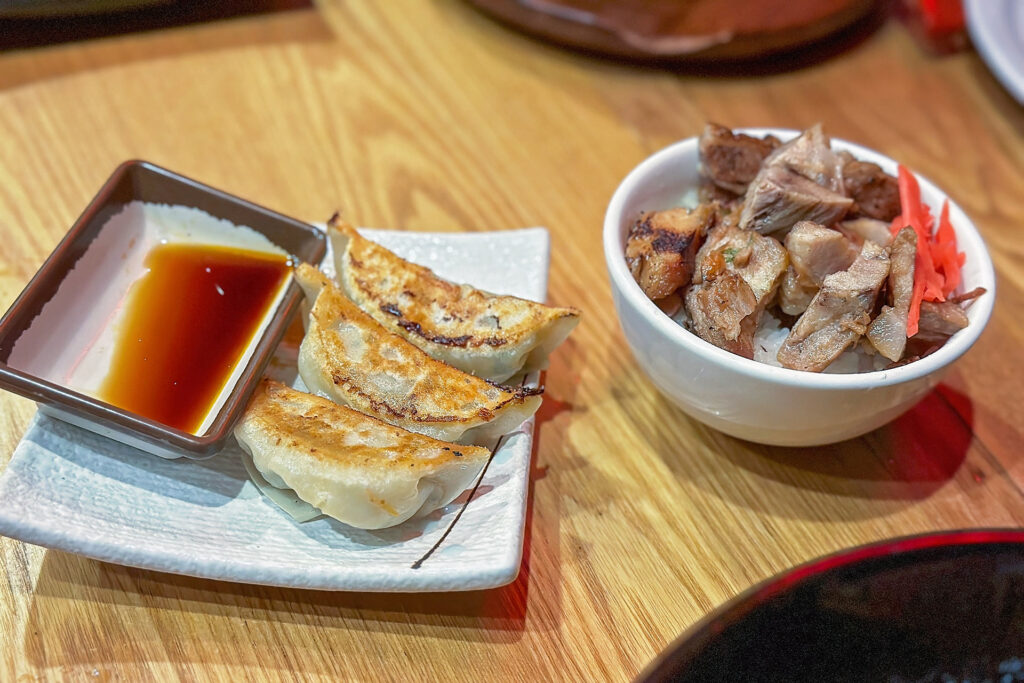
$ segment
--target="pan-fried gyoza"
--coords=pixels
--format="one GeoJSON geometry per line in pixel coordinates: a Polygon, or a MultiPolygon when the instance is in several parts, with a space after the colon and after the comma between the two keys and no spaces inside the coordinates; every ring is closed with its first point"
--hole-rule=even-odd
{"type": "Polygon", "coordinates": [[[463,284],[455,284],[438,277],[426,267],[406,261],[383,247],[363,237],[336,214],[329,222],[329,234],[333,248],[337,280],[345,294],[370,316],[389,331],[402,337],[434,358],[487,380],[502,382],[516,374],[544,368],[551,351],[565,339],[578,322],[580,313],[574,308],[553,307],[511,296],[494,295],[463,284]]]}
{"type": "Polygon", "coordinates": [[[299,498],[326,514],[356,528],[375,529],[390,527],[448,504],[471,484],[490,455],[487,448],[451,444],[399,428],[317,396],[301,392],[267,379],[258,388],[244,416],[235,429],[236,438],[266,480],[276,487],[292,489],[299,498]]]}
{"type": "Polygon", "coordinates": [[[401,337],[390,332],[354,304],[328,277],[307,263],[296,268],[296,278],[303,289],[310,305],[305,334],[299,350],[298,369],[304,383],[313,392],[405,429],[447,441],[487,443],[512,430],[536,412],[541,402],[540,390],[506,387],[489,382],[434,359],[401,337]]]}
{"type": "Polygon", "coordinates": [[[335,217],[330,228],[341,286],[315,267],[301,262],[295,269],[295,280],[304,290],[303,317],[305,331],[297,359],[298,373],[310,394],[267,380],[259,387],[234,435],[249,457],[242,459],[255,485],[298,523],[326,514],[354,527],[373,529],[389,527],[448,504],[474,481],[502,436],[511,433],[539,409],[543,389],[526,383],[525,372],[545,366],[548,355],[579,321],[577,309],[550,307],[511,297],[500,297],[438,279],[428,269],[405,261],[366,239],[335,217]],[[435,348],[422,342],[429,336],[465,335],[465,344],[433,341],[435,348]],[[503,386],[495,380],[525,373],[520,386],[503,386]],[[444,361],[462,361],[474,375],[444,361]],[[404,307],[404,313],[389,309],[392,302],[404,307]]]}

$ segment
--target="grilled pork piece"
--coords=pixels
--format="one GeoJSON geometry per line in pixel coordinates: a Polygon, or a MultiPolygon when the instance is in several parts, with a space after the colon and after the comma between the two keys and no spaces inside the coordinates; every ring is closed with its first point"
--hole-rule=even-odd
{"type": "Polygon", "coordinates": [[[764,167],[781,166],[835,193],[844,194],[842,170],[845,161],[831,147],[830,139],[824,134],[821,124],[816,124],[791,141],[775,150],[765,161],[764,167]]]}
{"type": "Polygon", "coordinates": [[[827,276],[807,309],[794,325],[776,357],[784,367],[806,371],[821,372],[866,331],[870,321],[869,312],[873,309],[878,292],[889,271],[889,257],[886,249],[868,241],[857,258],[848,269],[827,276]]]}
{"type": "Polygon", "coordinates": [[[984,287],[976,287],[969,292],[965,292],[964,294],[957,294],[956,296],[952,296],[945,300],[951,303],[969,303],[979,297],[987,291],[984,287]]]}
{"type": "Polygon", "coordinates": [[[829,140],[818,125],[809,129],[797,138],[773,151],[765,160],[760,171],[747,188],[739,227],[753,229],[765,234],[788,229],[800,220],[809,220],[828,225],[840,219],[854,203],[844,193],[841,158],[831,150],[829,140]]]}
{"type": "Polygon", "coordinates": [[[743,194],[760,169],[762,163],[772,150],[780,146],[780,141],[772,135],[762,139],[742,134],[734,134],[729,128],[709,122],[698,140],[702,174],[718,187],[737,195],[743,194]]]}
{"type": "Polygon", "coordinates": [[[935,302],[923,301],[921,304],[918,333],[907,340],[906,354],[927,355],[945,344],[951,336],[968,325],[969,321],[961,304],[968,304],[986,292],[985,288],[978,287],[963,294],[951,297],[945,302],[935,302]]]}
{"type": "Polygon", "coordinates": [[[855,205],[850,211],[855,214],[888,222],[892,221],[901,211],[897,179],[884,172],[878,165],[871,162],[852,160],[844,164],[842,171],[846,194],[853,199],[855,205]]]}
{"type": "Polygon", "coordinates": [[[959,295],[950,297],[946,302],[933,302],[923,301],[921,305],[918,333],[908,340],[908,350],[912,346],[917,353],[941,346],[954,334],[968,325],[969,321],[961,304],[968,304],[985,293],[985,288],[979,287],[959,295]]]}
{"type": "Polygon", "coordinates": [[[625,252],[627,264],[634,278],[649,298],[656,301],[672,294],[680,287],[690,282],[693,275],[695,256],[716,215],[714,205],[702,204],[692,211],[680,208],[644,213],[630,231],[625,252]]]}
{"type": "Polygon", "coordinates": [[[940,302],[921,301],[919,331],[913,338],[915,342],[935,343],[942,344],[951,336],[968,325],[969,320],[961,305],[950,301],[940,302]]]}
{"type": "Polygon", "coordinates": [[[701,284],[691,286],[686,292],[685,303],[695,334],[721,348],[748,358],[753,358],[753,338],[759,317],[756,297],[751,287],[735,272],[724,272],[719,277],[701,284]]]}
{"type": "Polygon", "coordinates": [[[789,253],[790,264],[781,284],[779,306],[788,315],[799,315],[805,311],[827,275],[847,269],[857,256],[857,249],[839,232],[809,221],[801,221],[795,225],[785,238],[785,247],[789,253]]]}
{"type": "Polygon", "coordinates": [[[697,256],[695,282],[686,292],[685,303],[695,333],[710,343],[748,358],[753,358],[753,337],[762,313],[774,295],[788,263],[786,251],[777,240],[726,223],[712,229],[697,256]]]}
{"type": "Polygon", "coordinates": [[[730,208],[741,204],[743,199],[743,195],[735,193],[720,187],[707,177],[701,178],[697,193],[698,203],[702,204],[709,203],[716,203],[721,206],[730,208]]]}
{"type": "Polygon", "coordinates": [[[841,218],[854,203],[851,199],[821,186],[784,167],[774,166],[768,168],[752,182],[746,195],[740,222],[740,227],[756,230],[764,235],[787,229],[803,219],[825,224],[832,224],[841,218]]]}
{"type": "Polygon", "coordinates": [[[788,255],[778,240],[761,235],[753,231],[739,229],[734,225],[726,223],[712,229],[705,244],[698,253],[695,283],[705,282],[716,278],[724,271],[736,272],[752,289],[758,304],[767,304],[776,291],[782,275],[788,264],[788,255]]]}
{"type": "Polygon", "coordinates": [[[860,246],[866,241],[871,241],[881,246],[889,246],[892,240],[892,235],[890,231],[890,223],[885,222],[877,219],[865,217],[859,217],[840,222],[837,227],[844,235],[854,243],[860,246]]]}
{"type": "Polygon", "coordinates": [[[731,203],[719,203],[715,205],[716,212],[715,225],[727,225],[737,228],[742,209],[742,197],[737,202],[731,203]]]}
{"type": "Polygon", "coordinates": [[[967,292],[948,298],[947,301],[959,304],[972,302],[975,299],[983,295],[987,290],[982,287],[977,287],[967,292]]]}
{"type": "Polygon", "coordinates": [[[888,278],[889,290],[889,303],[884,306],[868,328],[867,337],[873,346],[884,356],[892,361],[899,361],[906,347],[908,316],[912,296],[917,239],[916,232],[910,227],[904,227],[897,234],[890,248],[890,270],[888,278]]]}

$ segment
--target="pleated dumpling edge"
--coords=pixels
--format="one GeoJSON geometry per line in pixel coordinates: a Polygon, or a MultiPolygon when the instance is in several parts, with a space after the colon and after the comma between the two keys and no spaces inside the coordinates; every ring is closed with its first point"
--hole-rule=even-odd
{"type": "Polygon", "coordinates": [[[371,317],[391,332],[402,337],[434,358],[484,379],[500,383],[521,372],[543,369],[551,352],[566,338],[579,321],[580,313],[576,308],[549,306],[517,297],[491,294],[464,284],[456,284],[439,277],[426,267],[407,261],[380,245],[363,237],[336,214],[327,225],[333,251],[337,281],[346,295],[371,317]]]}
{"type": "Polygon", "coordinates": [[[469,374],[433,358],[401,337],[392,333],[359,308],[325,275],[307,263],[296,267],[296,278],[311,303],[304,337],[299,349],[298,368],[303,381],[312,392],[405,429],[446,441],[488,444],[512,430],[535,413],[540,406],[542,390],[525,387],[505,387],[469,374]]]}

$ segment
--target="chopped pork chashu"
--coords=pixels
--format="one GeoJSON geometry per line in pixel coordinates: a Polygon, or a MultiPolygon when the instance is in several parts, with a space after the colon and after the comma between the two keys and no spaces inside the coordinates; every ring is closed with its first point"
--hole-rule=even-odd
{"type": "Polygon", "coordinates": [[[735,193],[720,187],[706,177],[702,177],[698,186],[697,198],[699,204],[715,203],[722,207],[733,208],[733,207],[740,208],[743,200],[743,195],[735,193]]]}
{"type": "Polygon", "coordinates": [[[737,195],[745,193],[748,185],[756,176],[767,156],[782,143],[773,136],[757,138],[743,134],[735,134],[729,128],[709,122],[705,127],[699,139],[699,148],[702,174],[717,187],[737,195]]]}
{"type": "Polygon", "coordinates": [[[685,304],[694,332],[710,343],[748,358],[753,358],[753,337],[762,313],[773,297],[788,263],[786,251],[778,241],[749,230],[742,230],[730,224],[723,224],[712,229],[697,256],[694,283],[686,292],[685,304]]]}
{"type": "Polygon", "coordinates": [[[899,182],[875,163],[859,160],[846,150],[835,151],[819,124],[784,144],[770,136],[761,140],[709,123],[699,138],[701,179],[697,194],[702,204],[714,207],[713,227],[694,260],[692,284],[676,286],[690,265],[683,259],[660,260],[652,238],[639,234],[627,261],[639,282],[644,280],[646,266],[648,281],[666,286],[644,288],[667,315],[711,343],[737,354],[752,357],[753,337],[767,309],[786,327],[792,316],[799,316],[777,358],[786,367],[819,372],[853,344],[899,363],[910,362],[935,350],[967,323],[960,304],[979,295],[978,291],[950,298],[944,305],[925,301],[921,309],[920,332],[908,340],[905,336],[913,288],[916,235],[904,232],[897,243],[890,229],[900,211],[899,182]],[[776,238],[765,244],[750,236],[776,238]],[[765,264],[782,264],[777,272],[765,264]]]}
{"type": "Polygon", "coordinates": [[[953,296],[947,299],[948,302],[958,304],[966,304],[971,302],[986,293],[986,289],[982,287],[977,287],[973,289],[961,294],[953,296]]]}
{"type": "Polygon", "coordinates": [[[780,308],[787,314],[796,316],[804,312],[828,275],[847,269],[857,256],[858,250],[840,232],[809,221],[801,221],[795,225],[785,238],[785,246],[790,256],[790,264],[781,284],[779,302],[780,308]]]}
{"type": "Polygon", "coordinates": [[[714,205],[699,205],[692,211],[680,208],[644,213],[637,221],[631,230],[626,245],[626,261],[631,273],[648,297],[656,302],[675,293],[677,289],[689,283],[693,275],[695,257],[708,230],[715,220],[716,212],[714,205]]]}
{"type": "Polygon", "coordinates": [[[752,288],[735,272],[724,272],[718,277],[703,284],[690,286],[685,295],[685,304],[694,332],[703,339],[719,347],[747,358],[753,358],[753,339],[759,319],[759,308],[752,288]]]}
{"type": "Polygon", "coordinates": [[[918,333],[907,340],[906,355],[924,356],[941,346],[955,333],[968,326],[969,320],[963,307],[985,293],[985,289],[979,287],[962,294],[951,297],[944,302],[935,302],[923,301],[921,304],[918,333]]]}
{"type": "Polygon", "coordinates": [[[845,350],[851,346],[866,332],[878,292],[889,273],[889,257],[886,249],[867,241],[858,257],[848,269],[828,276],[804,313],[793,326],[789,335],[778,352],[778,360],[784,367],[806,371],[821,372],[845,350]]]}
{"type": "Polygon", "coordinates": [[[888,222],[892,221],[901,211],[898,184],[896,178],[884,172],[877,164],[851,159],[845,163],[842,170],[845,192],[854,202],[851,213],[888,222]]]}
{"type": "Polygon", "coordinates": [[[800,220],[808,220],[829,225],[840,219],[853,205],[853,200],[845,196],[842,173],[843,160],[831,149],[829,140],[818,124],[772,152],[766,159],[757,175],[747,188],[739,227],[753,229],[764,234],[787,230],[800,220]]]}
{"type": "Polygon", "coordinates": [[[751,184],[746,195],[740,222],[741,227],[753,229],[766,234],[788,229],[800,220],[808,220],[824,224],[832,224],[841,218],[854,203],[850,198],[826,188],[782,166],[769,166],[751,184]]]}
{"type": "Polygon", "coordinates": [[[916,342],[926,342],[943,343],[951,336],[968,325],[969,321],[965,312],[959,304],[951,302],[939,302],[921,301],[919,332],[913,337],[916,342]]]}
{"type": "Polygon", "coordinates": [[[715,225],[728,225],[734,227],[738,226],[743,204],[739,201],[732,203],[718,203],[714,204],[716,214],[715,225]]]}
{"type": "Polygon", "coordinates": [[[752,231],[740,229],[728,223],[712,228],[704,245],[697,255],[694,283],[699,284],[715,279],[724,272],[736,272],[751,288],[759,305],[769,303],[788,264],[788,256],[779,241],[752,231]]]}
{"type": "Polygon", "coordinates": [[[840,222],[837,227],[850,241],[859,246],[867,241],[871,241],[881,246],[889,246],[893,239],[890,229],[890,223],[867,217],[859,217],[840,222]]]}
{"type": "Polygon", "coordinates": [[[796,138],[775,150],[765,161],[765,166],[784,167],[826,189],[840,194],[844,193],[842,170],[845,160],[832,150],[830,139],[824,133],[820,123],[805,131],[796,138]]]}
{"type": "Polygon", "coordinates": [[[867,333],[867,338],[880,353],[891,361],[898,361],[903,355],[906,346],[908,318],[914,283],[914,270],[917,242],[916,232],[910,227],[904,227],[897,234],[890,248],[890,270],[888,278],[889,301],[870,324],[867,333]]]}

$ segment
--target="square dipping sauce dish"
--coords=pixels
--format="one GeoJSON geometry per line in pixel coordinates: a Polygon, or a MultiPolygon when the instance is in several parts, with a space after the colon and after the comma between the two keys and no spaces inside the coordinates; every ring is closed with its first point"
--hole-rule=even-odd
{"type": "MultiPolygon", "coordinates": [[[[224,446],[301,301],[301,291],[291,275],[291,261],[321,262],[327,248],[324,233],[316,228],[143,161],[128,161],[118,167],[0,321],[0,387],[36,401],[41,412],[164,458],[205,458],[218,453],[224,446]],[[263,258],[280,269],[280,278],[265,282],[259,303],[232,361],[221,365],[225,379],[214,399],[199,409],[202,419],[194,429],[183,429],[99,399],[114,378],[127,320],[143,303],[129,295],[150,267],[154,247],[168,244],[213,252],[263,258]]],[[[185,325],[173,334],[196,334],[195,328],[185,325]]],[[[215,291],[226,295],[218,283],[215,291]]]]}

